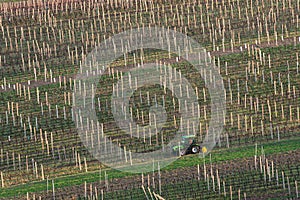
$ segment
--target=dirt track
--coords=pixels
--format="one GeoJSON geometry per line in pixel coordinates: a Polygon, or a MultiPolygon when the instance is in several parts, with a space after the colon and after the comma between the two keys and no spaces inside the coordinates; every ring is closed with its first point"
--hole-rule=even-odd
{"type": "MultiPolygon", "coordinates": [[[[255,169],[254,158],[248,158],[246,159],[240,159],[214,164],[212,166],[213,171],[215,175],[216,169],[218,169],[220,178],[228,175],[243,171],[246,172],[255,169]]],[[[197,166],[191,167],[179,168],[174,170],[166,171],[161,172],[162,181],[162,185],[167,184],[180,182],[198,178],[197,166]]],[[[141,188],[141,176],[134,176],[130,177],[120,178],[109,180],[109,187],[108,192],[119,190],[128,190],[134,188],[141,188]]],[[[269,161],[269,162],[273,161],[276,168],[280,171],[281,166],[288,165],[292,165],[297,164],[300,159],[300,150],[291,152],[271,155],[266,157],[269,161]]],[[[55,192],[56,199],[76,199],[78,194],[84,195],[84,185],[80,185],[78,186],[74,186],[58,189],[55,192]]],[[[40,196],[44,199],[52,199],[52,193],[50,190],[48,194],[45,192],[36,194],[36,197],[40,196]]],[[[106,192],[104,181],[102,181],[101,186],[98,182],[92,184],[94,189],[95,186],[99,192],[102,188],[106,192]]],[[[200,168],[200,172],[201,180],[203,177],[203,164],[200,168]]],[[[210,164],[205,164],[209,175],[210,171],[210,164]]],[[[258,197],[256,198],[248,198],[251,199],[263,199],[266,197],[258,197]]],[[[150,188],[152,183],[152,173],[150,176],[150,188]]],[[[144,180],[147,187],[147,175],[144,180]]],[[[156,180],[158,176],[156,172],[154,176],[156,180]]],[[[89,184],[87,184],[88,191],[89,193],[89,184]]],[[[157,179],[156,182],[157,185],[157,179]]]]}

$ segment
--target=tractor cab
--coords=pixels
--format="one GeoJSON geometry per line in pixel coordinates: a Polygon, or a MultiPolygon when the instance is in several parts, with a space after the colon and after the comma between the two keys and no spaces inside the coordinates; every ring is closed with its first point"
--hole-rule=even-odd
{"type": "Polygon", "coordinates": [[[181,137],[181,141],[176,145],[172,147],[174,153],[175,153],[181,156],[189,154],[195,154],[200,152],[200,151],[204,152],[205,151],[205,147],[203,148],[199,147],[201,146],[197,144],[195,139],[195,135],[185,135],[181,137]]]}
{"type": "Polygon", "coordinates": [[[194,144],[196,143],[195,140],[195,136],[193,135],[186,135],[181,137],[181,141],[180,143],[181,145],[186,147],[192,145],[190,144],[194,144]]]}

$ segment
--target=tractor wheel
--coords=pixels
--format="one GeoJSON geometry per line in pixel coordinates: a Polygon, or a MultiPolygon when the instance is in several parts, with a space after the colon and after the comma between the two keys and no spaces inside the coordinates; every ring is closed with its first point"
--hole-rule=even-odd
{"type": "Polygon", "coordinates": [[[200,151],[200,147],[198,146],[193,146],[191,150],[193,154],[199,153],[200,151]]]}

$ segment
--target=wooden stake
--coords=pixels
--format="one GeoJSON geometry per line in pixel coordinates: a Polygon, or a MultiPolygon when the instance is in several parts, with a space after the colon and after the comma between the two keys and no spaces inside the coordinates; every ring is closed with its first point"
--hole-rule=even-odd
{"type": "Polygon", "coordinates": [[[41,170],[42,180],[44,180],[45,179],[44,174],[43,164],[41,164],[41,170]]]}
{"type": "Polygon", "coordinates": [[[88,172],[87,166],[86,157],[84,157],[84,162],[85,168],[85,172],[88,172]]]}
{"type": "Polygon", "coordinates": [[[55,189],[54,180],[52,180],[52,192],[53,200],[55,200],[55,189]]]}
{"type": "Polygon", "coordinates": [[[296,194],[297,200],[299,198],[298,185],[297,180],[295,182],[296,194]]]}
{"type": "Polygon", "coordinates": [[[1,170],[1,187],[4,188],[4,183],[3,172],[1,170]]]}

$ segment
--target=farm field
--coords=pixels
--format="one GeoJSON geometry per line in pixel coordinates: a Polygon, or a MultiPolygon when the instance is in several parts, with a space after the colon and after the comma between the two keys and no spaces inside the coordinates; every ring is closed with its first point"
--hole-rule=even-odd
{"type": "Polygon", "coordinates": [[[300,45],[300,0],[165,0],[108,0],[50,0],[8,1],[4,0],[0,6],[0,199],[201,199],[299,199],[300,163],[300,89],[299,61],[300,45]],[[151,159],[145,156],[162,149],[164,156],[177,141],[173,140],[177,132],[183,135],[194,135],[198,143],[209,148],[207,152],[169,158],[151,159]],[[136,79],[134,70],[140,70],[151,64],[155,63],[154,74],[141,70],[136,79]],[[195,62],[200,63],[209,68],[197,68],[198,64],[191,63],[192,52],[201,51],[195,62]],[[138,87],[141,80],[149,84],[138,87]],[[123,39],[124,33],[135,33],[123,39]],[[179,40],[182,34],[188,42],[179,40]],[[99,59],[95,62],[95,55],[101,55],[99,59]],[[225,104],[218,108],[218,101],[225,104]],[[134,49],[138,43],[143,47],[134,49]],[[132,90],[128,99],[125,95],[132,90]],[[199,43],[201,48],[193,47],[199,43]],[[136,33],[143,34],[135,38],[136,33]],[[94,76],[99,78],[94,82],[94,76]]]}

